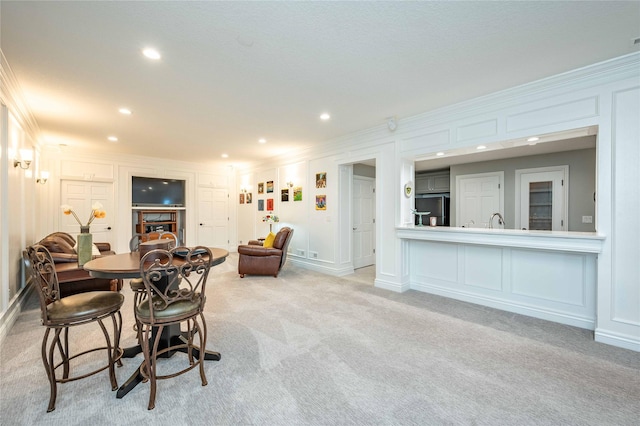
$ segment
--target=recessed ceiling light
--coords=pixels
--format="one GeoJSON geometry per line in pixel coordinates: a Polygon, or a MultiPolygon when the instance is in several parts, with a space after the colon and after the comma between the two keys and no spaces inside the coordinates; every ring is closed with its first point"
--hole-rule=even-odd
{"type": "Polygon", "coordinates": [[[476,149],[478,150],[482,150],[487,148],[487,147],[483,145],[478,145],[476,149]]]}
{"type": "Polygon", "coordinates": [[[228,154],[222,154],[221,157],[224,158],[228,158],[229,157],[228,154]]]}
{"type": "Polygon", "coordinates": [[[131,115],[132,113],[132,111],[127,108],[120,108],[119,111],[121,114],[126,115],[131,115]]]}
{"type": "Polygon", "coordinates": [[[258,140],[259,143],[264,144],[268,141],[267,140],[263,138],[262,138],[258,140]]]}
{"type": "Polygon", "coordinates": [[[119,139],[115,136],[110,136],[109,135],[108,140],[112,142],[117,142],[118,140],[119,139]]]}
{"type": "Polygon", "coordinates": [[[526,140],[529,142],[537,142],[539,139],[539,137],[531,137],[526,140]]]}
{"type": "Polygon", "coordinates": [[[143,53],[147,58],[155,60],[159,60],[161,57],[160,53],[155,49],[153,48],[145,48],[144,50],[143,48],[143,53]]]}
{"type": "Polygon", "coordinates": [[[443,156],[446,154],[443,152],[439,152],[435,155],[438,156],[443,156]]]}
{"type": "Polygon", "coordinates": [[[324,121],[328,120],[330,119],[330,115],[327,113],[323,113],[320,115],[320,119],[324,121]]]}

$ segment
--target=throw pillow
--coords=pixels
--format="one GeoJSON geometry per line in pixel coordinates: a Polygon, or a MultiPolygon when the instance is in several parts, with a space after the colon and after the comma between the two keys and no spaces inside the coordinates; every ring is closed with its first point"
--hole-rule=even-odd
{"type": "MultiPolygon", "coordinates": [[[[98,248],[95,244],[92,244],[92,256],[100,256],[101,254],[98,248]]],[[[75,246],[74,244],[73,250],[77,253],[77,242],[75,246]]]]}
{"type": "Polygon", "coordinates": [[[38,242],[48,249],[52,253],[63,253],[74,254],[75,250],[66,240],[54,236],[50,236],[38,242]]]}
{"type": "Polygon", "coordinates": [[[263,245],[263,247],[268,248],[272,248],[275,240],[276,235],[272,232],[270,232],[265,239],[263,245]]]}

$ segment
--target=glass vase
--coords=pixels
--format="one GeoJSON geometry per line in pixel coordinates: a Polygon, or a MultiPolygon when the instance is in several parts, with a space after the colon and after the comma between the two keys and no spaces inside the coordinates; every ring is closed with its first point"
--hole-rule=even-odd
{"type": "Polygon", "coordinates": [[[92,234],[88,231],[90,231],[89,226],[80,226],[81,233],[77,237],[77,249],[78,265],[81,267],[86,263],[92,259],[92,234]]]}

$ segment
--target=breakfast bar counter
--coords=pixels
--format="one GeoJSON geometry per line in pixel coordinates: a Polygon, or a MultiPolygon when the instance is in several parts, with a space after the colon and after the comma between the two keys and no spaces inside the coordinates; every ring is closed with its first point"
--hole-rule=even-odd
{"type": "Polygon", "coordinates": [[[396,235],[401,241],[403,252],[408,253],[408,274],[409,288],[512,312],[593,330],[595,326],[596,306],[597,257],[606,241],[605,236],[595,233],[447,227],[409,226],[396,226],[396,235]]]}

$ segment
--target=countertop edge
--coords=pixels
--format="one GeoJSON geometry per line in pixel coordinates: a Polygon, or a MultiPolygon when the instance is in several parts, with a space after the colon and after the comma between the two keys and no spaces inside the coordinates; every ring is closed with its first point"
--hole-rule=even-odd
{"type": "Polygon", "coordinates": [[[600,253],[606,236],[602,234],[577,232],[557,231],[536,231],[504,229],[465,228],[455,227],[436,227],[396,226],[396,236],[401,239],[432,241],[493,246],[527,248],[531,249],[591,253],[600,253]]]}

